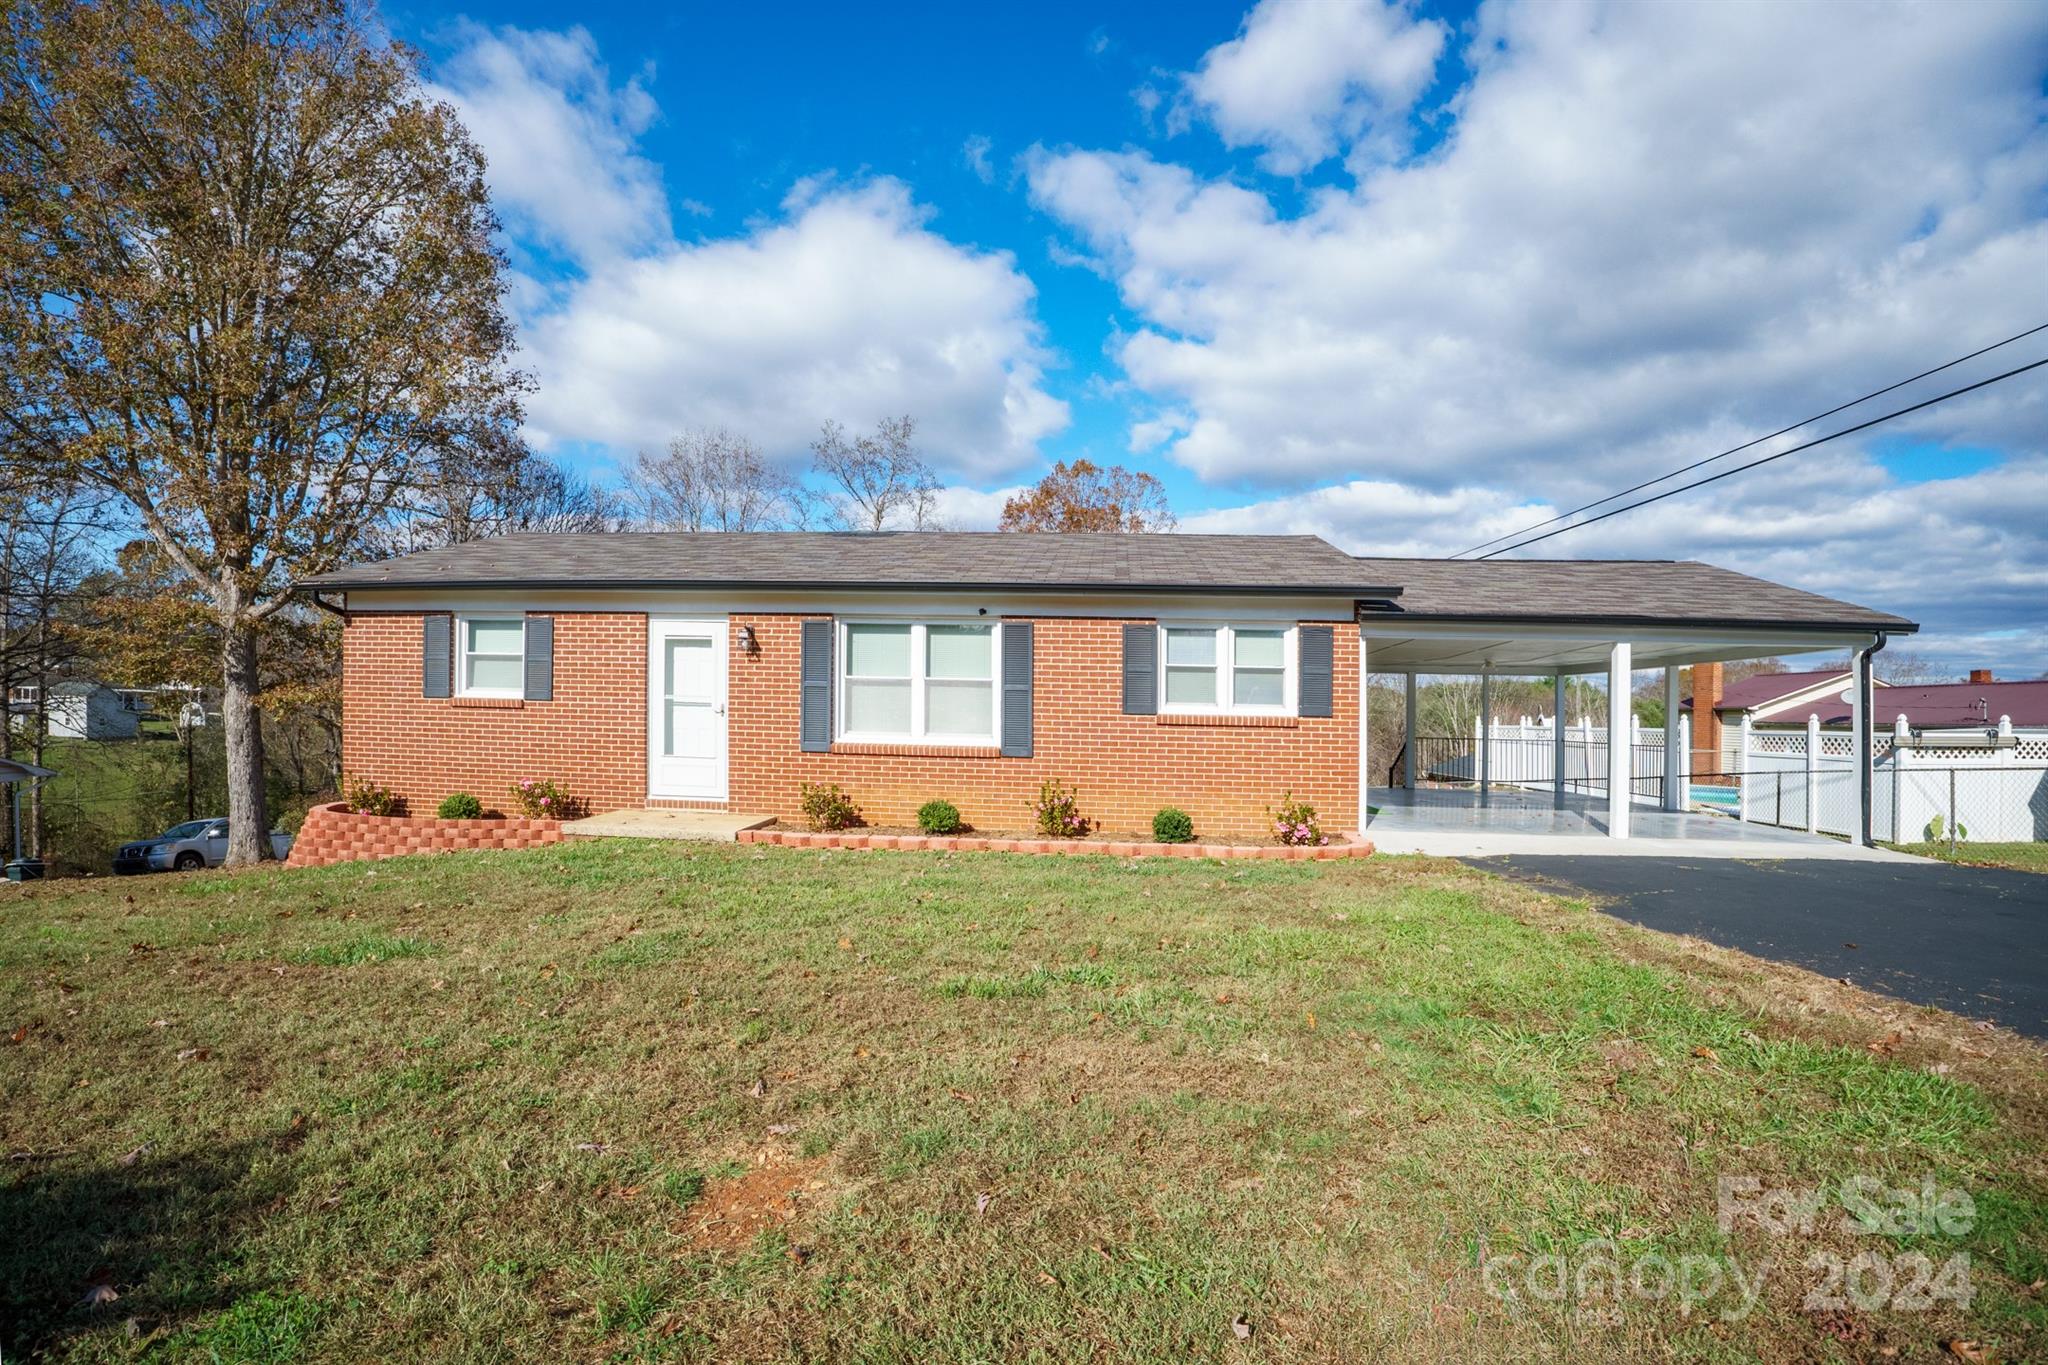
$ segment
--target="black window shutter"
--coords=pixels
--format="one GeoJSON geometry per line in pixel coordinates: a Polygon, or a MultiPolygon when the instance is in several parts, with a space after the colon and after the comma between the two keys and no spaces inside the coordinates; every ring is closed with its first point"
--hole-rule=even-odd
{"type": "Polygon", "coordinates": [[[1330,717],[1333,712],[1333,628],[1328,626],[1304,626],[1299,629],[1298,651],[1299,655],[1298,711],[1302,717],[1330,717]]]}
{"type": "Polygon", "coordinates": [[[834,621],[827,619],[803,621],[801,631],[800,693],[800,750],[806,752],[829,752],[831,745],[831,725],[834,621]]]}
{"type": "Polygon", "coordinates": [[[1030,622],[1010,621],[1002,624],[1001,654],[1002,662],[1001,752],[1005,756],[1029,758],[1033,755],[1033,626],[1030,622]]]}
{"type": "Polygon", "coordinates": [[[528,615],[525,620],[524,699],[532,701],[551,701],[554,654],[554,619],[549,615],[528,615]]]}
{"type": "Polygon", "coordinates": [[[1158,631],[1153,624],[1123,626],[1123,671],[1122,710],[1124,714],[1148,715],[1157,714],[1158,690],[1158,631]]]}
{"type": "Polygon", "coordinates": [[[422,660],[423,696],[429,698],[447,698],[451,696],[452,646],[452,618],[446,614],[435,613],[423,616],[422,660]]]}

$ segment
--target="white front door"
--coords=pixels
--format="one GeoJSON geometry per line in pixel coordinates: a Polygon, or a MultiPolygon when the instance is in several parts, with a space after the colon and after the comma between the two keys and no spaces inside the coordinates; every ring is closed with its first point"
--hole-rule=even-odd
{"type": "Polygon", "coordinates": [[[658,617],[650,619],[649,698],[649,796],[655,798],[722,800],[727,799],[727,622],[720,620],[684,620],[658,617]]]}

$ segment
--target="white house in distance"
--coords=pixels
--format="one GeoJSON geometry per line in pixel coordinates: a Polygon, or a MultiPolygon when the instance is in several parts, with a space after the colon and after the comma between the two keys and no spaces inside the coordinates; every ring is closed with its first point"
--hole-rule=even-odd
{"type": "Polygon", "coordinates": [[[47,710],[49,734],[56,738],[103,740],[134,739],[139,733],[140,712],[122,692],[87,679],[56,683],[50,690],[47,710]]]}

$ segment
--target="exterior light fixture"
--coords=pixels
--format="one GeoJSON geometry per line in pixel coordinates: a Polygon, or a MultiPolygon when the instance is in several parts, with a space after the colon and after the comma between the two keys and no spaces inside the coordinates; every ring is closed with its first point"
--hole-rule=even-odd
{"type": "Polygon", "coordinates": [[[742,652],[751,655],[758,652],[758,646],[753,628],[749,625],[743,624],[738,627],[736,636],[738,646],[742,652]]]}

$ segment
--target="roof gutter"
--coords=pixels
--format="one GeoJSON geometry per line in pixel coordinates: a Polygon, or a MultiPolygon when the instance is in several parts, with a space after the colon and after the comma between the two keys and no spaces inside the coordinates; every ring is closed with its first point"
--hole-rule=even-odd
{"type": "Polygon", "coordinates": [[[941,584],[833,580],[641,579],[632,580],[556,579],[435,579],[427,581],[343,580],[324,578],[295,585],[294,591],[314,597],[323,591],[562,590],[768,592],[847,592],[851,591],[1111,595],[1206,595],[1391,599],[1400,596],[1399,587],[1271,584],[1220,585],[1187,583],[1030,582],[956,582],[941,584]]]}
{"type": "Polygon", "coordinates": [[[1919,624],[1901,619],[1862,623],[1766,618],[1715,617],[1703,618],[1644,615],[1605,615],[1589,613],[1551,614],[1473,614],[1392,611],[1361,611],[1360,621],[1393,623],[1414,622],[1483,625],[1496,623],[1506,625],[1619,626],[1749,629],[1760,628],[1864,634],[1911,634],[1919,631],[1919,624]]]}

